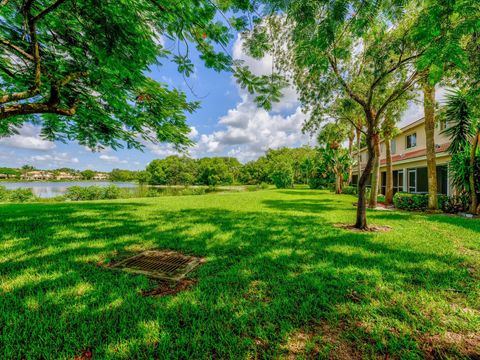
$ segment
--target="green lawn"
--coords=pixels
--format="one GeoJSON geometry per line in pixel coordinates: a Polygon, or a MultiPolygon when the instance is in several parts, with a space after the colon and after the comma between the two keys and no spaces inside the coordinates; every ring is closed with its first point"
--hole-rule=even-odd
{"type": "Polygon", "coordinates": [[[267,190],[255,192],[76,203],[0,205],[0,359],[74,358],[89,350],[95,358],[192,358],[372,358],[389,354],[389,358],[458,357],[480,356],[480,221],[442,215],[432,216],[401,212],[373,211],[368,214],[371,224],[392,226],[393,230],[387,233],[354,233],[332,226],[336,223],[354,223],[354,197],[307,190],[267,190]],[[156,285],[149,279],[107,269],[99,265],[123,254],[151,248],[167,248],[205,257],[207,262],[188,276],[198,278],[198,283],[190,290],[166,297],[141,297],[140,292],[156,285]]]}

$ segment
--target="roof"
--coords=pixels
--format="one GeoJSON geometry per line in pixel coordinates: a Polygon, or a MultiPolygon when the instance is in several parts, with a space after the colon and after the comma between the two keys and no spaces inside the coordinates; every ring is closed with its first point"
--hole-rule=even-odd
{"type": "MultiPolygon", "coordinates": [[[[392,163],[418,157],[425,156],[427,151],[426,148],[414,151],[410,151],[406,153],[402,154],[397,154],[392,156],[392,163]]],[[[435,152],[435,153],[439,153],[446,152],[450,144],[451,143],[445,143],[440,145],[436,145],[435,152]]],[[[380,163],[381,165],[385,165],[386,163],[386,159],[381,159],[380,163]]]]}

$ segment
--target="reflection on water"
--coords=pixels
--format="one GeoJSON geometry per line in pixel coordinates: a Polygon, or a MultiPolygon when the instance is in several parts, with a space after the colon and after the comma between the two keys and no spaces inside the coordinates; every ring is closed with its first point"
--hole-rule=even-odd
{"type": "Polygon", "coordinates": [[[137,188],[139,184],[128,182],[105,182],[99,181],[79,182],[71,181],[69,182],[0,182],[0,186],[3,186],[9,189],[30,188],[35,195],[39,197],[45,198],[49,198],[57,196],[62,195],[66,192],[68,187],[77,186],[85,187],[92,186],[106,186],[114,184],[115,185],[122,188],[137,188]]]}

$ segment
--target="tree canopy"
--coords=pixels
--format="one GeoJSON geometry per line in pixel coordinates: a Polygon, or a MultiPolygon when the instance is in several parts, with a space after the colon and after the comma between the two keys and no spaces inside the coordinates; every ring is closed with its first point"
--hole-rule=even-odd
{"type": "Polygon", "coordinates": [[[142,148],[145,141],[170,142],[179,147],[191,144],[185,113],[194,112],[199,103],[187,101],[185,94],[146,76],[151,67],[165,61],[175,62],[179,72],[186,76],[191,75],[194,69],[190,47],[194,47],[206,66],[215,70],[232,70],[232,60],[224,49],[233,36],[233,29],[245,25],[241,18],[220,22],[219,10],[249,10],[249,1],[223,1],[218,4],[208,0],[163,1],[153,0],[105,1],[81,0],[5,0],[0,2],[0,137],[10,135],[27,122],[34,122],[42,127],[42,136],[51,140],[75,140],[90,147],[126,147],[142,148]],[[173,51],[165,46],[166,41],[174,42],[173,51]]]}

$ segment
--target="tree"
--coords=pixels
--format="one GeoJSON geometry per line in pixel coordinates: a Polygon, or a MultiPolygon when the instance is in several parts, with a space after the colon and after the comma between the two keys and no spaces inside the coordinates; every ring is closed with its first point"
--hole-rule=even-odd
{"type": "Polygon", "coordinates": [[[271,1],[274,14],[269,16],[269,20],[259,24],[247,44],[256,49],[273,50],[284,73],[291,74],[305,109],[313,116],[324,113],[336,99],[348,96],[362,109],[368,154],[368,160],[359,181],[359,187],[356,228],[367,229],[365,202],[365,190],[375,156],[375,147],[379,144],[380,120],[386,109],[406,92],[424,75],[422,70],[415,68],[415,62],[421,58],[425,49],[414,45],[410,35],[417,4],[413,2],[397,1],[382,2],[372,1],[343,1],[333,2],[299,0],[286,2],[271,1]],[[269,37],[258,34],[275,34],[278,46],[274,47],[269,45],[269,37]]]}
{"type": "Polygon", "coordinates": [[[275,165],[271,164],[270,171],[269,169],[270,178],[277,188],[293,188],[294,182],[294,172],[293,167],[291,163],[285,159],[279,159],[273,164],[275,165]]]}
{"type": "MultiPolygon", "coordinates": [[[[186,76],[192,75],[194,67],[190,47],[194,47],[206,66],[219,71],[233,69],[232,60],[225,51],[220,51],[232,37],[229,26],[219,21],[219,7],[211,0],[162,1],[154,0],[103,1],[81,0],[77,1],[57,0],[7,0],[0,3],[2,23],[0,30],[0,136],[9,136],[27,122],[34,122],[42,127],[42,137],[51,140],[75,140],[90,147],[126,147],[143,148],[145,141],[158,142],[169,142],[179,147],[190,145],[185,113],[192,112],[198,107],[197,103],[187,101],[185,94],[156,81],[146,75],[150,67],[159,64],[161,59],[168,59],[177,64],[179,72],[186,76]],[[174,54],[163,46],[164,40],[176,42],[174,54]]],[[[222,10],[248,10],[251,6],[248,1],[222,1],[222,10]]],[[[232,19],[232,24],[240,28],[246,23],[240,19],[232,19]]],[[[262,88],[260,81],[254,89],[262,88]]]]}
{"type": "Polygon", "coordinates": [[[391,151],[391,141],[395,134],[396,133],[395,128],[396,119],[392,115],[387,113],[384,120],[382,125],[382,129],[384,140],[386,155],[386,173],[385,196],[385,205],[391,205],[393,202],[393,171],[391,151]]]}
{"type": "Polygon", "coordinates": [[[137,180],[137,172],[135,171],[120,169],[113,169],[110,174],[110,179],[111,181],[120,182],[126,182],[133,181],[137,180]]]}
{"type": "Polygon", "coordinates": [[[438,208],[437,191],[437,180],[436,157],[435,141],[434,137],[435,123],[435,86],[431,84],[427,80],[422,85],[424,99],[423,103],[424,107],[424,117],[426,141],[427,172],[428,176],[428,210],[435,210],[438,208]]]}
{"type": "Polygon", "coordinates": [[[330,168],[335,175],[335,191],[338,195],[342,193],[344,178],[345,178],[346,168],[350,162],[345,157],[346,152],[341,147],[341,143],[347,138],[348,129],[344,123],[338,122],[334,123],[327,123],[320,131],[317,138],[318,144],[326,149],[325,154],[327,156],[326,161],[332,165],[330,168]]]}
{"type": "Polygon", "coordinates": [[[450,94],[447,103],[445,117],[450,126],[444,131],[451,138],[451,143],[448,150],[452,155],[453,174],[454,182],[459,188],[467,191],[470,196],[470,212],[476,215],[478,206],[477,191],[477,187],[480,180],[476,176],[476,162],[478,146],[480,139],[480,121],[474,117],[473,105],[471,105],[471,98],[467,92],[459,90],[450,94]],[[469,159],[468,166],[461,160],[463,158],[469,159]],[[468,177],[468,187],[466,186],[464,179],[468,177]]]}
{"type": "Polygon", "coordinates": [[[95,172],[95,171],[87,169],[81,172],[82,179],[87,180],[92,180],[96,173],[95,172]]]}
{"type": "Polygon", "coordinates": [[[246,163],[241,169],[240,182],[244,184],[249,184],[253,185],[254,184],[269,183],[270,179],[268,173],[268,162],[265,156],[260,156],[257,160],[246,163]]]}
{"type": "Polygon", "coordinates": [[[234,181],[234,174],[231,169],[228,165],[229,161],[229,158],[219,157],[214,157],[210,158],[203,158],[198,161],[198,176],[196,181],[198,184],[211,186],[224,185],[231,185],[234,181]]]}

